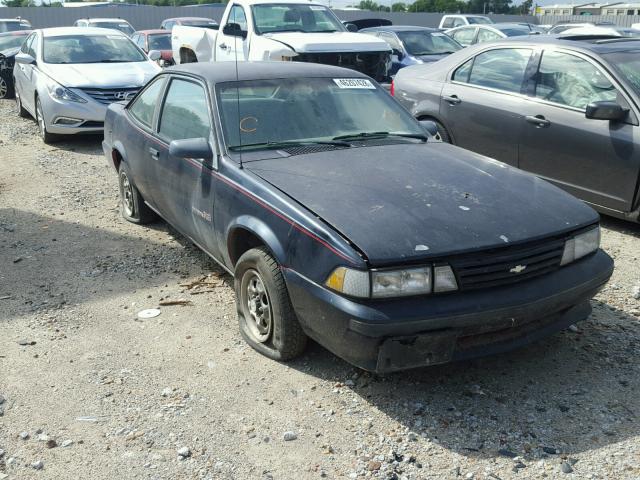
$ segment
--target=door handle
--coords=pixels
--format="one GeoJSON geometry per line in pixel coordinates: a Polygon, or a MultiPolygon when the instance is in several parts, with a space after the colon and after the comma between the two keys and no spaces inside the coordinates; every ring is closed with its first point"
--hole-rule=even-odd
{"type": "Polygon", "coordinates": [[[226,44],[224,43],[223,43],[219,45],[219,48],[223,50],[226,50],[228,48],[226,44]]]}
{"type": "Polygon", "coordinates": [[[451,105],[456,105],[461,103],[463,101],[456,95],[453,95],[449,96],[444,96],[442,97],[444,101],[448,102],[451,105]]]}
{"type": "Polygon", "coordinates": [[[159,151],[154,148],[150,147],[149,150],[150,156],[151,154],[151,158],[157,161],[159,158],[159,151]]]}
{"type": "Polygon", "coordinates": [[[545,128],[550,126],[551,122],[548,120],[542,115],[538,115],[536,116],[526,116],[525,119],[528,123],[535,125],[538,128],[545,128]]]}

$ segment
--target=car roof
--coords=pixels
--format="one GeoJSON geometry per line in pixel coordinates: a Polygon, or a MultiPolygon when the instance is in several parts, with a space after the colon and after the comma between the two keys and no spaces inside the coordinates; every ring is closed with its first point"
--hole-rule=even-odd
{"type": "Polygon", "coordinates": [[[130,23],[126,20],[121,18],[105,18],[98,17],[94,18],[82,18],[78,20],[86,20],[92,23],[109,22],[117,22],[130,23]]]}
{"type": "Polygon", "coordinates": [[[495,24],[483,25],[479,25],[484,28],[486,27],[493,28],[498,30],[517,29],[525,31],[530,31],[529,27],[520,23],[493,23],[495,24]]]}
{"type": "Polygon", "coordinates": [[[45,37],[50,37],[70,35],[91,35],[95,36],[119,35],[126,37],[123,33],[117,30],[101,28],[84,27],[53,27],[40,30],[45,37]]]}
{"type": "Polygon", "coordinates": [[[359,30],[359,32],[387,31],[393,32],[412,31],[423,31],[432,32],[441,31],[440,29],[427,27],[418,26],[400,25],[391,25],[389,26],[385,26],[369,27],[359,30]]]}
{"type": "Polygon", "coordinates": [[[163,23],[167,21],[186,20],[195,20],[199,21],[202,20],[207,21],[211,21],[215,22],[215,20],[211,18],[205,17],[175,17],[171,18],[168,18],[164,20],[163,19],[163,23]]]}
{"type": "Polygon", "coordinates": [[[164,34],[169,35],[172,33],[168,30],[164,29],[149,29],[145,30],[139,30],[134,33],[148,35],[160,34],[164,34]]]}
{"type": "Polygon", "coordinates": [[[572,38],[568,39],[561,36],[551,35],[534,35],[536,36],[518,37],[512,37],[507,40],[504,40],[499,43],[527,43],[542,46],[554,46],[565,47],[598,53],[605,53],[617,51],[623,51],[636,50],[640,49],[640,38],[626,37],[620,37],[605,39],[580,39],[572,38]]]}
{"type": "Polygon", "coordinates": [[[212,83],[249,80],[258,80],[306,77],[353,78],[370,78],[362,73],[349,69],[334,66],[319,64],[300,62],[260,61],[258,62],[241,62],[191,63],[178,65],[165,69],[163,73],[184,73],[199,76],[212,83]]]}

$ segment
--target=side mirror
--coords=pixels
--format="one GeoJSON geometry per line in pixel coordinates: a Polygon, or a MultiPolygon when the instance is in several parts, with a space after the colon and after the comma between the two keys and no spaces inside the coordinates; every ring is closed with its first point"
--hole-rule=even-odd
{"type": "Polygon", "coordinates": [[[195,138],[191,139],[172,140],[169,146],[169,155],[176,158],[187,158],[209,160],[213,159],[213,151],[208,140],[204,138],[195,138]]]}
{"type": "Polygon", "coordinates": [[[434,137],[438,137],[439,139],[439,134],[438,129],[436,123],[430,120],[420,120],[419,122],[427,133],[432,136],[434,137]]]}
{"type": "Polygon", "coordinates": [[[243,30],[239,24],[235,23],[227,23],[223,28],[223,34],[225,35],[239,37],[246,39],[247,35],[247,32],[243,30]]]}
{"type": "Polygon", "coordinates": [[[148,56],[150,60],[158,62],[161,58],[161,52],[157,50],[152,50],[148,52],[148,56]]]}
{"type": "Polygon", "coordinates": [[[355,24],[351,23],[346,23],[345,26],[346,30],[350,32],[358,32],[359,29],[358,28],[355,24]]]}
{"type": "Polygon", "coordinates": [[[402,60],[402,59],[404,56],[403,52],[398,49],[394,48],[392,50],[392,55],[394,55],[399,59],[397,60],[402,60]]]}
{"type": "Polygon", "coordinates": [[[599,120],[618,121],[623,120],[629,111],[613,101],[597,101],[589,104],[586,108],[586,112],[585,114],[586,118],[599,120]]]}
{"type": "Polygon", "coordinates": [[[24,53],[19,52],[21,53],[16,54],[15,58],[15,62],[18,63],[26,65],[36,65],[36,61],[31,55],[24,53]]]}

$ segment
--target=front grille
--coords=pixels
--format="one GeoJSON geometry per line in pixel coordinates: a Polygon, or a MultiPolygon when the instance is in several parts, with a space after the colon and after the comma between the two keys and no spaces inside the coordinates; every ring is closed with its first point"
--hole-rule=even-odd
{"type": "Polygon", "coordinates": [[[332,65],[347,68],[361,72],[371,77],[380,82],[387,81],[387,68],[389,57],[389,52],[352,52],[336,53],[332,52],[330,53],[301,53],[295,57],[295,61],[332,65]]]}
{"type": "Polygon", "coordinates": [[[510,246],[452,259],[450,263],[457,275],[460,289],[467,290],[492,287],[519,282],[549,273],[559,268],[565,243],[563,237],[519,246],[510,246]]]}
{"type": "Polygon", "coordinates": [[[86,88],[81,89],[83,92],[102,104],[108,105],[114,102],[130,100],[140,89],[140,87],[136,87],[132,88],[120,88],[108,89],[86,88]]]}

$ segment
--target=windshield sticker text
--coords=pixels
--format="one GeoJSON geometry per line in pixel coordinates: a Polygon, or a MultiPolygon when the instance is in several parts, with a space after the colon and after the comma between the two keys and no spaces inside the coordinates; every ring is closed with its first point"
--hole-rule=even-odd
{"type": "Polygon", "coordinates": [[[376,87],[367,79],[351,78],[349,79],[333,79],[337,86],[342,89],[375,89],[376,87]]]}

